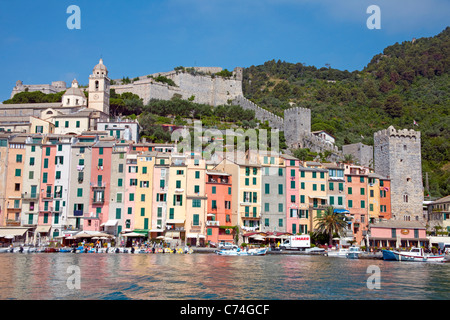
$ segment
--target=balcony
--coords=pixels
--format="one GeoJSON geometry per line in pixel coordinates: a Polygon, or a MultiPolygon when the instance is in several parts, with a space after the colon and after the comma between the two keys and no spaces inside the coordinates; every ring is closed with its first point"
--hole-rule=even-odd
{"type": "Polygon", "coordinates": [[[104,198],[102,197],[100,198],[93,198],[93,199],[92,203],[95,204],[103,204],[104,202],[104,198]]]}
{"type": "Polygon", "coordinates": [[[83,210],[75,210],[74,209],[73,214],[75,217],[79,217],[83,216],[83,210]]]}
{"type": "Polygon", "coordinates": [[[6,221],[6,226],[9,227],[16,227],[21,226],[21,224],[20,220],[16,220],[8,219],[6,221]]]}
{"type": "Polygon", "coordinates": [[[22,199],[27,200],[35,200],[39,199],[39,193],[30,193],[24,192],[26,193],[22,193],[22,199]]]}
{"type": "Polygon", "coordinates": [[[216,221],[208,220],[206,222],[206,226],[220,226],[220,221],[216,221]]]}
{"type": "Polygon", "coordinates": [[[42,196],[43,199],[53,199],[53,194],[51,193],[43,193],[42,196]]]}

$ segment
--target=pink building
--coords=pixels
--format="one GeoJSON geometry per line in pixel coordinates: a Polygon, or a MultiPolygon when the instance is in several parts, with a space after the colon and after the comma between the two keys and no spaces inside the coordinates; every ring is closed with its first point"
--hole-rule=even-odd
{"type": "MultiPolygon", "coordinates": [[[[297,158],[286,155],[282,155],[282,157],[285,161],[286,173],[286,225],[286,231],[293,234],[302,233],[301,226],[306,224],[306,222],[301,222],[299,208],[300,195],[299,194],[299,161],[297,158]]],[[[307,231],[303,229],[303,232],[307,231]]]]}
{"type": "Polygon", "coordinates": [[[112,146],[108,143],[98,142],[92,148],[91,174],[90,183],[91,188],[90,192],[89,215],[84,221],[84,230],[95,231],[100,231],[100,226],[108,221],[109,207],[109,202],[111,197],[117,202],[116,195],[110,195],[111,165],[112,146]]]}
{"type": "Polygon", "coordinates": [[[415,246],[415,247],[428,246],[428,240],[426,236],[426,229],[424,225],[417,221],[402,221],[390,220],[385,222],[381,222],[374,224],[370,224],[370,231],[369,242],[371,247],[386,248],[392,248],[403,247],[403,248],[415,246]]]}

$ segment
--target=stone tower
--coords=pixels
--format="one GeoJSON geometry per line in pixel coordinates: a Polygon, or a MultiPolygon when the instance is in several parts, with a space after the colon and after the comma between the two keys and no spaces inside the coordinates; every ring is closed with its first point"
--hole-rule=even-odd
{"type": "Polygon", "coordinates": [[[93,72],[89,77],[89,96],[88,107],[94,109],[101,111],[109,115],[110,80],[108,77],[108,71],[106,67],[103,63],[103,59],[100,59],[99,63],[94,67],[93,72]]]}
{"type": "Polygon", "coordinates": [[[287,144],[293,148],[304,147],[302,143],[305,136],[309,136],[311,133],[311,110],[307,108],[295,107],[284,111],[284,133],[287,144]]]}
{"type": "Polygon", "coordinates": [[[423,187],[421,157],[421,143],[420,132],[406,129],[397,131],[392,125],[388,129],[379,131],[374,134],[374,152],[375,172],[388,177],[391,181],[391,201],[392,219],[406,221],[423,221],[423,187]]]}

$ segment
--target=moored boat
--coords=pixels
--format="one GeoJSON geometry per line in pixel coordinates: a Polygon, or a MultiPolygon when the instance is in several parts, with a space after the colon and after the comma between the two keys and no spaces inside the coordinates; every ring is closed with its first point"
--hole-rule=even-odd
{"type": "Polygon", "coordinates": [[[444,254],[438,255],[425,254],[422,248],[417,248],[413,247],[409,252],[404,252],[387,250],[383,250],[383,260],[409,261],[412,262],[443,262],[445,258],[444,254]]]}
{"type": "Polygon", "coordinates": [[[326,256],[335,257],[341,257],[345,258],[349,252],[349,249],[347,248],[341,248],[338,250],[327,251],[326,256]]]}
{"type": "Polygon", "coordinates": [[[226,250],[227,249],[215,251],[218,255],[233,256],[259,256],[266,255],[268,248],[242,250],[238,248],[239,249],[236,249],[226,250]]]}
{"type": "Polygon", "coordinates": [[[359,248],[355,246],[351,246],[353,247],[350,247],[346,256],[349,259],[359,259],[359,255],[361,252],[359,248]]]}

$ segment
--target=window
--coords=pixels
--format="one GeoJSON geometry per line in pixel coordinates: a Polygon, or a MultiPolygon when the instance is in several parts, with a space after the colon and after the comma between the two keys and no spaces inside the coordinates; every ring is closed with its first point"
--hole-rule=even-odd
{"type": "Polygon", "coordinates": [[[193,214],[193,225],[195,226],[199,226],[199,215],[197,214],[193,214]]]}
{"type": "Polygon", "coordinates": [[[330,191],[334,191],[334,184],[335,183],[331,182],[329,184],[329,189],[330,191]]]}
{"type": "Polygon", "coordinates": [[[265,186],[265,194],[270,194],[270,184],[266,183],[265,186]]]}
{"type": "Polygon", "coordinates": [[[118,203],[122,203],[122,193],[117,193],[116,198],[116,202],[118,203]]]}
{"type": "Polygon", "coordinates": [[[278,186],[278,192],[281,196],[283,193],[283,186],[284,185],[280,184],[278,186]]]}
{"type": "Polygon", "coordinates": [[[351,176],[347,176],[347,182],[352,182],[352,177],[351,176]]]}
{"type": "Polygon", "coordinates": [[[76,128],[80,128],[80,121],[76,121],[76,128]]]}
{"type": "Polygon", "coordinates": [[[317,178],[317,172],[312,172],[312,178],[317,178]]]}
{"type": "Polygon", "coordinates": [[[364,188],[360,188],[360,195],[365,195],[365,189],[364,188]]]}
{"type": "Polygon", "coordinates": [[[365,182],[365,179],[362,175],[360,178],[360,182],[363,183],[365,182]]]}
{"type": "Polygon", "coordinates": [[[195,171],[195,179],[199,179],[200,177],[200,171],[195,171]]]}
{"type": "Polygon", "coordinates": [[[279,219],[278,227],[279,225],[279,227],[283,227],[283,219],[279,219]]]}
{"type": "Polygon", "coordinates": [[[249,186],[249,178],[245,178],[245,185],[248,186],[249,186]]]}
{"type": "Polygon", "coordinates": [[[305,187],[305,183],[303,182],[302,181],[300,185],[301,189],[303,189],[304,191],[305,187]]]}
{"type": "Polygon", "coordinates": [[[44,161],[44,168],[48,168],[49,159],[47,158],[45,158],[44,161]]]}
{"type": "Polygon", "coordinates": [[[129,193],[129,201],[134,201],[134,193],[129,193]]]}
{"type": "Polygon", "coordinates": [[[179,189],[181,188],[181,181],[180,180],[176,180],[176,188],[179,189]]]}
{"type": "Polygon", "coordinates": [[[406,203],[408,203],[408,196],[409,195],[405,194],[403,196],[403,201],[406,203]]]}
{"type": "Polygon", "coordinates": [[[325,178],[325,173],[324,172],[320,172],[320,178],[323,179],[325,178]]]}
{"type": "MultiPolygon", "coordinates": [[[[195,185],[194,188],[194,193],[199,193],[200,192],[199,188],[201,187],[199,185],[195,185]]],[[[213,187],[213,194],[215,194],[215,187],[213,187]]]]}
{"type": "Polygon", "coordinates": [[[264,210],[265,212],[269,212],[270,208],[270,203],[265,203],[264,206],[264,210]]]}
{"type": "Polygon", "coordinates": [[[216,188],[214,185],[212,188],[212,194],[216,194],[216,188]]]}
{"type": "Polygon", "coordinates": [[[269,219],[267,218],[265,218],[265,227],[269,227],[269,219]]]}
{"type": "Polygon", "coordinates": [[[145,174],[147,174],[147,167],[143,167],[142,169],[142,173],[145,174]]]}
{"type": "Polygon", "coordinates": [[[253,185],[256,185],[257,183],[257,178],[253,178],[252,181],[253,185]]]}
{"type": "Polygon", "coordinates": [[[295,200],[296,196],[295,195],[291,195],[291,203],[295,203],[295,200]]]}
{"type": "Polygon", "coordinates": [[[212,210],[213,209],[217,209],[217,204],[216,200],[212,200],[211,203],[212,210]]]}
{"type": "Polygon", "coordinates": [[[121,187],[123,186],[123,179],[122,178],[118,178],[118,186],[121,187]]]}
{"type": "Polygon", "coordinates": [[[295,169],[291,169],[291,177],[295,177],[295,169]]]}
{"type": "Polygon", "coordinates": [[[21,163],[22,161],[22,155],[21,154],[17,154],[16,157],[16,163],[21,163]]]}
{"type": "Polygon", "coordinates": [[[330,196],[329,199],[329,203],[330,205],[334,205],[334,196],[330,196]]]}
{"type": "Polygon", "coordinates": [[[68,128],[69,126],[69,121],[65,121],[65,128],[68,128]]]}
{"type": "Polygon", "coordinates": [[[317,184],[313,184],[312,187],[313,191],[317,191],[317,184]]]}
{"type": "Polygon", "coordinates": [[[295,181],[290,181],[290,187],[291,189],[295,189],[295,181]]]}
{"type": "Polygon", "coordinates": [[[353,207],[353,203],[352,200],[348,200],[348,208],[352,208],[353,207]]]}
{"type": "Polygon", "coordinates": [[[114,218],[118,219],[121,219],[121,208],[116,208],[116,217],[114,218]]]}
{"type": "Polygon", "coordinates": [[[305,203],[305,196],[304,195],[300,195],[300,201],[301,203],[305,203]]]}
{"type": "Polygon", "coordinates": [[[21,169],[15,169],[15,175],[16,177],[20,177],[21,175],[21,169]]]}
{"type": "Polygon", "coordinates": [[[361,200],[361,208],[365,208],[365,201],[363,200],[361,200]]]}
{"type": "Polygon", "coordinates": [[[278,206],[278,212],[283,212],[283,203],[279,203],[278,206]]]}
{"type": "Polygon", "coordinates": [[[141,202],[145,202],[145,194],[141,194],[141,202]]]}
{"type": "Polygon", "coordinates": [[[351,195],[352,193],[352,187],[348,187],[348,194],[351,195]]]}
{"type": "Polygon", "coordinates": [[[200,208],[201,206],[201,200],[199,199],[193,199],[192,202],[192,207],[196,208],[200,208]]]}
{"type": "Polygon", "coordinates": [[[321,184],[321,191],[325,191],[325,184],[321,184]]]}

